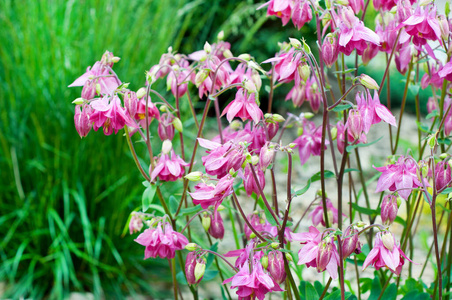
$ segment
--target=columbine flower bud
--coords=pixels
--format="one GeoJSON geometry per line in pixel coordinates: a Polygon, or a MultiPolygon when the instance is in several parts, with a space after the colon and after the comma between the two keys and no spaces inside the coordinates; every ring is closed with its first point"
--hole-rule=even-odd
{"type": "Polygon", "coordinates": [[[217,39],[221,41],[222,39],[223,41],[225,34],[224,36],[224,31],[223,30],[219,32],[217,36],[217,39]]]}
{"type": "Polygon", "coordinates": [[[388,195],[383,198],[381,206],[381,217],[383,224],[387,225],[391,225],[394,221],[397,215],[398,209],[397,201],[397,197],[393,195],[388,195]]]}
{"type": "Polygon", "coordinates": [[[203,277],[205,273],[206,267],[206,261],[203,259],[199,259],[201,260],[198,260],[194,270],[195,279],[196,283],[199,283],[203,277]]]}
{"type": "Polygon", "coordinates": [[[322,241],[319,246],[318,249],[316,263],[317,261],[317,271],[319,272],[323,272],[330,261],[331,257],[333,253],[333,246],[332,242],[322,241]]]}
{"type": "Polygon", "coordinates": [[[266,255],[264,255],[261,259],[261,264],[264,269],[267,269],[268,268],[269,260],[268,256],[266,255]]]}
{"type": "Polygon", "coordinates": [[[303,64],[303,65],[298,66],[298,72],[301,78],[306,81],[307,80],[309,79],[310,73],[310,68],[307,64],[303,64]]]}
{"type": "Polygon", "coordinates": [[[301,43],[298,39],[292,38],[289,37],[289,39],[291,46],[295,48],[296,49],[301,49],[302,44],[301,43]]]}
{"type": "Polygon", "coordinates": [[[392,234],[393,233],[387,232],[386,233],[382,233],[381,238],[382,241],[384,246],[390,251],[393,251],[394,245],[394,238],[392,234]]]}
{"type": "Polygon", "coordinates": [[[337,38],[335,34],[331,33],[327,34],[323,42],[322,47],[322,56],[325,63],[328,67],[331,67],[337,60],[339,52],[338,49],[338,43],[337,38]]]}
{"type": "Polygon", "coordinates": [[[280,243],[274,242],[270,244],[270,248],[271,246],[274,250],[275,249],[279,248],[279,244],[280,243]]]}
{"type": "Polygon", "coordinates": [[[374,79],[369,76],[365,74],[361,74],[360,78],[359,79],[360,83],[362,84],[369,89],[379,89],[379,86],[374,79]]]}
{"type": "Polygon", "coordinates": [[[165,113],[161,115],[158,126],[158,134],[161,140],[172,140],[174,137],[174,119],[175,119],[173,115],[168,113],[165,113]]]}
{"type": "Polygon", "coordinates": [[[143,227],[143,221],[141,217],[135,212],[132,212],[132,216],[129,223],[129,231],[131,235],[136,232],[140,232],[143,227]]]}
{"type": "Polygon", "coordinates": [[[203,227],[207,232],[210,228],[211,224],[211,220],[210,216],[206,213],[202,216],[201,221],[202,219],[202,225],[203,227]]]}
{"type": "Polygon", "coordinates": [[[191,251],[195,251],[198,247],[199,246],[195,243],[190,243],[186,245],[185,248],[186,250],[191,251]]]}
{"type": "Polygon", "coordinates": [[[441,153],[443,154],[439,155],[439,158],[442,160],[446,159],[448,155],[447,153],[441,153]]]}
{"type": "Polygon", "coordinates": [[[80,105],[84,103],[84,99],[82,98],[78,98],[73,101],[72,102],[73,104],[80,105]]]}
{"type": "Polygon", "coordinates": [[[281,122],[285,121],[285,118],[282,116],[278,114],[273,114],[273,120],[276,122],[281,122]]]}
{"type": "Polygon", "coordinates": [[[180,132],[183,132],[183,127],[180,119],[176,117],[176,119],[175,117],[172,123],[174,126],[174,128],[180,132]]]}
{"type": "Polygon", "coordinates": [[[286,276],[284,265],[283,253],[279,251],[270,251],[268,255],[268,270],[272,278],[279,284],[285,280],[286,276]]]}
{"type": "Polygon", "coordinates": [[[450,30],[448,21],[444,15],[440,15],[439,17],[438,15],[438,21],[441,33],[441,35],[442,39],[447,40],[449,36],[450,30]]]}
{"type": "Polygon", "coordinates": [[[358,230],[354,229],[353,226],[351,226],[347,228],[343,234],[342,245],[342,254],[344,259],[346,258],[356,250],[358,245],[359,245],[359,241],[358,230]]]}
{"type": "Polygon", "coordinates": [[[241,54],[237,57],[240,59],[247,61],[249,61],[251,58],[250,54],[244,53],[245,54],[241,54]]]}
{"type": "Polygon", "coordinates": [[[275,150],[268,147],[268,143],[266,143],[261,149],[260,153],[259,164],[263,172],[264,171],[268,168],[269,165],[273,163],[273,161],[275,154],[275,150]]]}
{"type": "Polygon", "coordinates": [[[215,212],[214,214],[210,216],[211,218],[211,225],[208,231],[209,234],[213,237],[217,239],[223,239],[225,230],[224,229],[223,220],[220,214],[221,213],[215,212]]]}
{"type": "Polygon", "coordinates": [[[124,94],[124,105],[126,109],[131,117],[135,117],[136,111],[137,113],[138,101],[137,96],[135,92],[128,92],[124,94]]]}
{"type": "Polygon", "coordinates": [[[348,130],[352,136],[356,139],[359,139],[363,131],[364,127],[363,119],[362,118],[359,110],[353,109],[349,111],[349,117],[347,122],[348,130]]]}
{"type": "Polygon", "coordinates": [[[95,86],[96,93],[99,95],[101,94],[101,86],[98,82],[95,86]]]}
{"type": "Polygon", "coordinates": [[[337,138],[337,134],[338,130],[337,132],[337,127],[333,127],[332,129],[331,127],[331,136],[333,141],[337,138]]]}
{"type": "Polygon", "coordinates": [[[198,171],[194,171],[196,172],[192,172],[188,174],[183,178],[185,178],[190,181],[198,181],[202,179],[203,175],[203,173],[198,171]]]}
{"type": "Polygon", "coordinates": [[[198,89],[200,85],[201,85],[208,76],[208,71],[203,69],[196,74],[195,79],[195,84],[198,89]]]}
{"type": "Polygon", "coordinates": [[[229,58],[233,57],[233,56],[232,52],[228,49],[226,49],[223,51],[223,55],[225,58],[229,58]]]}
{"type": "Polygon", "coordinates": [[[434,149],[436,147],[437,143],[436,134],[432,134],[428,139],[428,144],[431,149],[434,149]]]}
{"type": "Polygon", "coordinates": [[[140,99],[146,95],[146,88],[143,87],[139,89],[136,93],[137,98],[140,99]]]}
{"type": "Polygon", "coordinates": [[[349,5],[349,1],[347,0],[337,0],[336,3],[343,6],[347,6],[349,5]]]}
{"type": "Polygon", "coordinates": [[[121,58],[119,57],[113,56],[115,57],[111,58],[111,62],[115,63],[119,62],[121,58]]]}
{"type": "Polygon", "coordinates": [[[86,137],[90,131],[92,127],[92,122],[90,122],[90,115],[92,111],[91,107],[89,106],[82,107],[81,105],[76,105],[75,108],[75,112],[74,119],[75,127],[77,131],[81,138],[86,137]]]}
{"type": "Polygon", "coordinates": [[[258,164],[259,162],[259,157],[257,155],[253,155],[252,157],[251,155],[251,164],[254,166],[258,164]]]}
{"type": "MultiPolygon", "coordinates": [[[[81,97],[84,99],[89,100],[93,99],[96,94],[96,88],[97,87],[92,80],[87,80],[84,85],[82,90],[81,97]]],[[[97,94],[101,94],[99,93],[97,93],[97,94]]]]}
{"type": "Polygon", "coordinates": [[[427,104],[427,109],[428,113],[432,113],[435,110],[439,111],[438,110],[438,105],[436,101],[433,97],[429,97],[427,104]]]}
{"type": "Polygon", "coordinates": [[[211,45],[207,42],[205,42],[204,46],[204,50],[206,53],[210,53],[212,50],[212,49],[211,45]]]}
{"type": "Polygon", "coordinates": [[[169,154],[172,149],[172,144],[170,140],[165,140],[162,145],[162,153],[165,154],[169,154]]]}

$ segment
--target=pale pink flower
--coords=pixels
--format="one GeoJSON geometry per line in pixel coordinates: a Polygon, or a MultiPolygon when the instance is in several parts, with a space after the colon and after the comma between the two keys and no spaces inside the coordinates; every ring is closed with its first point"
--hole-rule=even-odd
{"type": "Polygon", "coordinates": [[[312,19],[312,13],[309,1],[305,0],[295,0],[294,3],[293,1],[294,5],[292,12],[292,21],[296,28],[299,30],[303,27],[305,23],[309,23],[312,19]]]}
{"type": "Polygon", "coordinates": [[[389,232],[384,233],[378,232],[375,239],[373,249],[369,253],[366,259],[363,264],[363,270],[367,268],[370,265],[374,266],[376,270],[378,270],[383,267],[387,267],[393,274],[399,275],[404,264],[404,259],[408,259],[411,263],[412,262],[405,254],[401,249],[398,243],[396,243],[395,237],[389,232]]]}
{"type": "Polygon", "coordinates": [[[231,122],[234,117],[238,117],[242,119],[242,121],[249,120],[253,120],[256,124],[263,118],[263,114],[256,102],[255,97],[255,93],[248,94],[244,89],[239,89],[236,94],[235,98],[223,111],[222,116],[226,114],[228,122],[231,122]]]}
{"type": "Polygon", "coordinates": [[[145,254],[144,259],[150,258],[150,257],[154,258],[158,257],[163,258],[174,258],[176,250],[182,250],[188,244],[188,240],[185,236],[178,232],[174,231],[170,224],[166,222],[163,223],[159,222],[157,226],[153,227],[147,229],[142,233],[134,240],[141,245],[145,246],[145,254]]]}
{"type": "Polygon", "coordinates": [[[397,216],[398,208],[397,201],[397,197],[393,195],[387,195],[383,198],[381,206],[381,217],[383,224],[387,225],[391,225],[394,221],[397,216]]]}
{"type": "Polygon", "coordinates": [[[152,165],[149,170],[151,177],[152,181],[156,179],[157,177],[161,180],[166,181],[175,181],[183,177],[185,171],[185,167],[189,166],[190,164],[181,159],[178,155],[175,154],[174,150],[171,150],[171,155],[163,153],[161,155],[158,159],[155,168],[152,169],[152,165]]]}
{"type": "Polygon", "coordinates": [[[367,96],[360,92],[356,96],[356,100],[358,108],[363,121],[363,132],[368,133],[371,126],[380,122],[383,121],[393,126],[397,127],[395,118],[389,110],[385,106],[381,104],[377,91],[374,92],[374,97],[372,98],[369,91],[367,91],[367,96]]]}
{"type": "Polygon", "coordinates": [[[193,203],[196,205],[201,204],[202,208],[207,209],[211,205],[215,205],[215,211],[224,199],[226,197],[232,194],[232,190],[234,179],[231,175],[226,175],[218,181],[216,185],[200,183],[195,186],[195,192],[191,192],[189,193],[193,200],[193,203]]]}

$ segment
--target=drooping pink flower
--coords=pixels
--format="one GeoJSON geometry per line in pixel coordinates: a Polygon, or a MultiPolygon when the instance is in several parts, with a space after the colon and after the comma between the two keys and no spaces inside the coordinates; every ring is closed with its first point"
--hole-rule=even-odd
{"type": "MultiPolygon", "coordinates": [[[[252,172],[251,168],[249,164],[248,163],[245,167],[244,173],[243,180],[244,187],[248,197],[252,196],[253,191],[256,195],[260,195],[260,193],[253,175],[252,172]]],[[[261,168],[257,168],[255,167],[254,169],[260,185],[263,190],[265,186],[265,177],[264,173],[261,168]]]]}
{"type": "Polygon", "coordinates": [[[337,37],[335,33],[330,33],[326,35],[322,44],[322,56],[325,63],[328,67],[331,67],[337,60],[339,52],[338,45],[338,41],[337,37]]]}
{"type": "Polygon", "coordinates": [[[303,24],[310,22],[312,19],[312,13],[309,1],[305,0],[297,0],[293,2],[294,6],[292,12],[292,21],[296,28],[299,30],[305,25],[303,24]]]}
{"type": "Polygon", "coordinates": [[[112,57],[113,59],[113,54],[107,51],[102,57],[101,61],[97,61],[92,68],[88,67],[85,73],[75,80],[69,87],[80,86],[84,86],[88,80],[92,80],[93,84],[99,83],[101,89],[101,93],[105,95],[111,95],[121,83],[110,71],[113,64],[112,57]]]}
{"type": "Polygon", "coordinates": [[[211,220],[211,224],[209,228],[208,233],[213,237],[217,239],[223,239],[225,231],[224,227],[223,220],[219,212],[217,210],[212,214],[214,215],[210,215],[211,220]]]}
{"type": "MultiPolygon", "coordinates": [[[[293,141],[298,149],[301,163],[302,166],[306,163],[308,159],[311,155],[316,156],[320,156],[321,152],[321,136],[322,130],[321,126],[316,128],[314,123],[310,121],[305,121],[303,127],[303,134],[293,141]]],[[[328,141],[325,141],[325,150],[327,144],[328,146],[328,141]]]]}
{"type": "Polygon", "coordinates": [[[441,161],[436,164],[435,169],[435,185],[437,190],[439,190],[447,187],[451,185],[451,168],[449,164],[445,161],[441,161]]]}
{"type": "Polygon", "coordinates": [[[366,134],[369,132],[371,125],[377,124],[382,121],[383,121],[393,126],[397,127],[395,118],[389,110],[385,106],[381,104],[378,94],[375,90],[373,99],[368,91],[367,91],[367,96],[360,92],[356,95],[356,99],[357,103],[363,122],[363,130],[366,134]]]}
{"type": "Polygon", "coordinates": [[[273,250],[268,253],[268,266],[267,270],[268,270],[270,275],[276,283],[281,284],[286,278],[286,271],[285,271],[283,255],[285,255],[280,251],[273,250]]]}
{"type": "Polygon", "coordinates": [[[359,236],[358,233],[359,231],[352,226],[348,226],[342,235],[342,254],[344,259],[346,258],[353,253],[353,252],[357,254],[361,253],[361,244],[359,240],[359,236]]]}
{"type": "Polygon", "coordinates": [[[266,294],[273,291],[283,291],[277,283],[264,271],[261,262],[253,257],[253,258],[248,261],[251,265],[252,263],[251,269],[247,262],[240,268],[239,272],[232,277],[224,281],[223,284],[231,282],[231,288],[238,288],[236,293],[239,297],[239,299],[249,299],[256,298],[260,300],[264,299],[266,294]]]}
{"type": "Polygon", "coordinates": [[[188,244],[188,240],[185,236],[178,232],[174,231],[170,224],[166,222],[160,222],[154,227],[148,228],[142,233],[134,240],[141,245],[145,246],[145,254],[144,259],[150,258],[150,257],[154,258],[158,257],[163,258],[174,258],[176,250],[182,250],[188,244]]]}
{"type": "Polygon", "coordinates": [[[129,223],[129,231],[131,235],[136,232],[140,232],[143,227],[143,221],[141,217],[136,212],[132,212],[132,216],[129,223]]]}
{"type": "MultiPolygon", "coordinates": [[[[309,216],[312,220],[312,222],[314,226],[318,226],[318,224],[323,224],[321,225],[326,226],[326,223],[324,219],[324,213],[323,206],[324,205],[320,204],[309,214],[309,216]]],[[[338,224],[338,211],[334,206],[330,199],[326,198],[326,202],[328,217],[330,224],[338,224]]],[[[344,213],[343,216],[345,216],[344,213]]]]}
{"type": "Polygon", "coordinates": [[[226,197],[232,194],[232,188],[234,179],[231,175],[226,175],[218,181],[216,185],[200,183],[195,186],[195,192],[191,192],[189,193],[192,198],[195,205],[201,204],[202,208],[207,209],[210,205],[214,205],[216,210],[223,200],[226,197]]]}
{"type": "Polygon", "coordinates": [[[175,154],[174,150],[171,150],[171,155],[162,152],[161,156],[158,158],[157,163],[153,170],[151,166],[149,171],[151,175],[151,181],[155,180],[157,177],[161,180],[166,181],[175,181],[183,177],[185,172],[185,168],[191,164],[185,162],[182,158],[175,154]]]}
{"type": "Polygon", "coordinates": [[[356,49],[358,55],[362,55],[364,51],[367,47],[368,42],[378,45],[380,44],[380,39],[378,35],[374,32],[368,28],[364,26],[364,23],[356,17],[353,11],[350,7],[343,7],[341,11],[341,17],[336,17],[336,22],[339,28],[339,51],[343,53],[348,56],[356,49]]]}
{"type": "Polygon", "coordinates": [[[373,249],[369,253],[366,259],[363,264],[363,270],[367,268],[370,265],[374,266],[376,270],[378,270],[383,267],[387,267],[393,274],[399,275],[404,264],[404,259],[408,259],[411,263],[412,262],[405,254],[401,249],[396,241],[394,236],[389,232],[382,233],[378,232],[375,239],[373,249]]]}
{"type": "Polygon", "coordinates": [[[270,0],[270,1],[259,7],[258,9],[268,6],[267,11],[267,16],[271,16],[273,15],[279,17],[277,18],[281,18],[283,26],[285,26],[289,21],[291,17],[292,12],[291,1],[289,0],[270,0]]]}
{"type": "Polygon", "coordinates": [[[413,37],[413,43],[417,46],[421,46],[426,44],[427,40],[438,41],[442,44],[441,37],[441,30],[438,21],[436,17],[436,5],[430,3],[427,7],[419,6],[415,10],[414,14],[400,24],[396,29],[401,29],[399,28],[405,27],[406,32],[413,37]]]}
{"type": "Polygon", "coordinates": [[[352,8],[354,13],[357,14],[363,9],[364,5],[364,1],[362,0],[349,0],[349,4],[351,8],[352,8]]]}
{"type": "Polygon", "coordinates": [[[438,74],[440,78],[445,79],[449,81],[452,81],[452,61],[450,61],[444,65],[439,71],[438,74]]]}
{"type": "Polygon", "coordinates": [[[92,127],[92,123],[90,120],[90,114],[92,113],[92,109],[91,106],[87,105],[76,105],[75,108],[74,121],[76,130],[81,138],[86,137],[90,131],[92,127]]]}
{"type": "Polygon", "coordinates": [[[174,137],[175,129],[173,123],[173,121],[175,118],[173,114],[163,113],[165,114],[162,114],[159,120],[158,130],[158,134],[160,138],[162,141],[167,140],[172,140],[174,137]]]}
{"type": "Polygon", "coordinates": [[[201,257],[197,251],[191,251],[187,256],[185,266],[185,273],[188,285],[195,285],[199,283],[202,279],[204,275],[203,275],[197,279],[196,276],[197,275],[195,271],[197,267],[197,265],[204,265],[206,264],[206,260],[202,255],[201,257]]]}
{"type": "Polygon", "coordinates": [[[391,225],[394,221],[397,216],[398,208],[397,201],[397,197],[393,195],[387,195],[383,198],[381,206],[381,217],[383,224],[387,225],[391,225]]]}
{"type": "Polygon", "coordinates": [[[99,128],[103,127],[103,131],[105,135],[111,135],[114,131],[116,135],[119,130],[123,129],[125,125],[132,127],[136,127],[135,123],[132,120],[124,107],[121,106],[121,102],[118,96],[108,97],[110,96],[105,96],[98,100],[92,101],[90,104],[93,111],[90,116],[90,122],[93,122],[93,128],[96,132],[99,128]]]}
{"type": "Polygon", "coordinates": [[[235,98],[223,111],[222,116],[226,114],[228,122],[231,122],[234,117],[238,117],[242,119],[242,121],[249,120],[253,120],[256,124],[263,118],[263,114],[261,110],[257,104],[255,98],[255,93],[248,94],[244,89],[239,89],[236,94],[235,98]]]}
{"type": "Polygon", "coordinates": [[[301,240],[302,244],[305,244],[298,253],[299,258],[298,265],[306,264],[307,267],[312,267],[316,268],[318,272],[322,272],[326,269],[331,277],[335,280],[338,276],[337,267],[338,267],[340,258],[336,247],[333,242],[333,237],[326,237],[322,242],[322,233],[317,230],[314,226],[309,226],[309,233],[301,233],[300,236],[302,236],[301,240]]]}
{"type": "MultiPolygon", "coordinates": [[[[397,191],[400,196],[407,201],[412,189],[417,188],[422,186],[422,185],[418,178],[417,173],[417,164],[411,159],[407,157],[401,156],[396,163],[381,167],[374,167],[377,171],[382,172],[377,184],[376,192],[380,192],[388,190],[392,192],[397,191]]],[[[428,185],[427,181],[425,185],[428,185]]]]}

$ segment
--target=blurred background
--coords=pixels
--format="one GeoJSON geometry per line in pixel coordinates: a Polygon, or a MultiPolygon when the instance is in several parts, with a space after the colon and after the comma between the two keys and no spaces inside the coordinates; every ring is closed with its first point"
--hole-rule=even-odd
{"type": "MultiPolygon", "coordinates": [[[[206,41],[215,42],[218,32],[223,30],[234,54],[249,53],[259,62],[273,56],[278,50],[277,42],[288,41],[288,37],[305,38],[314,50],[316,46],[313,34],[316,26],[313,22],[298,32],[291,23],[282,28],[280,19],[266,18],[266,9],[255,11],[264,1],[242,0],[178,0],[154,1],[150,0],[112,1],[12,1],[2,0],[0,6],[0,109],[0,298],[67,298],[74,292],[90,292],[94,297],[119,298],[141,294],[156,298],[172,295],[165,287],[151,284],[156,279],[169,282],[171,277],[165,260],[143,260],[143,249],[124,230],[129,213],[141,204],[142,181],[129,153],[126,141],[122,136],[104,136],[102,132],[91,132],[87,138],[80,139],[73,125],[74,105],[70,103],[80,96],[81,88],[67,87],[107,50],[122,58],[114,69],[123,82],[131,82],[130,88],[136,90],[144,85],[144,72],[159,61],[160,56],[170,46],[182,53],[189,53],[201,49],[206,41]]],[[[396,84],[393,89],[395,101],[400,100],[402,91],[396,84]]],[[[288,90],[281,89],[275,97],[283,98],[288,90]]],[[[377,82],[382,75],[381,68],[375,70],[377,82]]],[[[290,104],[281,109],[291,109],[290,104]]]]}

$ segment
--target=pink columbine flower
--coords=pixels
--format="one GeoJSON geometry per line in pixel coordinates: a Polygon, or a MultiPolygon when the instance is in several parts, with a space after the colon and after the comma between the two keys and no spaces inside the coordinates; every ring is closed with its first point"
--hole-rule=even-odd
{"type": "Polygon", "coordinates": [[[295,2],[294,0],[294,5],[292,13],[292,21],[296,28],[299,30],[305,25],[303,24],[310,22],[312,19],[312,13],[309,1],[305,0],[296,0],[295,2]]]}
{"type": "Polygon", "coordinates": [[[341,17],[337,19],[336,23],[338,24],[339,28],[339,51],[343,53],[348,56],[356,49],[358,54],[362,55],[364,51],[367,47],[367,42],[369,42],[378,45],[380,44],[380,39],[378,35],[374,32],[368,28],[364,26],[364,23],[356,17],[353,11],[350,7],[343,7],[341,13],[341,17]]]}
{"type": "Polygon", "coordinates": [[[276,283],[281,284],[286,278],[286,271],[285,271],[283,255],[284,255],[281,251],[273,250],[268,253],[268,266],[267,270],[268,270],[270,275],[276,283]]]}
{"type": "MultiPolygon", "coordinates": [[[[321,152],[321,137],[322,129],[320,125],[317,129],[314,123],[310,121],[305,120],[303,127],[303,134],[293,141],[298,149],[301,163],[302,166],[306,163],[308,159],[311,155],[316,156],[320,156],[321,152]]],[[[325,141],[325,150],[327,144],[328,146],[328,141],[325,141]]]]}
{"type": "Polygon", "coordinates": [[[113,54],[107,51],[102,57],[101,61],[97,61],[92,68],[88,67],[85,73],[75,80],[69,87],[80,86],[84,86],[90,79],[95,83],[99,83],[101,88],[101,93],[107,95],[111,95],[121,83],[119,79],[115,78],[111,72],[111,68],[113,65],[112,57],[113,59],[113,54]]]}
{"type": "Polygon", "coordinates": [[[283,26],[285,26],[289,21],[291,17],[292,11],[291,1],[289,0],[270,0],[270,1],[259,7],[257,8],[259,9],[264,7],[268,5],[267,12],[267,16],[269,16],[273,15],[278,17],[281,18],[283,26]]]}
{"type": "Polygon", "coordinates": [[[217,239],[223,239],[225,231],[224,227],[223,220],[219,212],[217,210],[212,213],[214,214],[209,216],[211,219],[211,224],[209,228],[208,233],[213,237],[217,239]]]}
{"type": "MultiPolygon", "coordinates": [[[[377,184],[376,192],[380,192],[388,190],[392,192],[398,191],[398,193],[403,199],[407,200],[410,194],[411,194],[411,190],[422,186],[422,185],[418,178],[417,173],[417,166],[415,162],[411,158],[407,157],[401,156],[395,164],[393,164],[381,167],[374,167],[377,171],[382,172],[377,184]]],[[[425,184],[428,185],[427,181],[425,184]]]]}
{"type": "Polygon", "coordinates": [[[426,44],[428,40],[439,41],[442,45],[441,35],[441,31],[440,26],[436,17],[436,5],[431,4],[425,7],[419,6],[415,10],[414,14],[404,21],[396,28],[397,30],[403,27],[405,27],[406,32],[413,37],[413,43],[417,46],[421,46],[426,44]]]}
{"type": "Polygon", "coordinates": [[[366,96],[360,92],[357,94],[356,99],[359,111],[363,121],[363,131],[367,134],[369,131],[371,126],[380,122],[383,121],[393,126],[397,127],[395,118],[389,110],[385,106],[381,104],[377,91],[374,92],[374,97],[372,98],[368,90],[366,96]]]}
{"type": "Polygon", "coordinates": [[[328,67],[331,67],[337,60],[339,52],[338,45],[338,41],[337,37],[335,33],[328,33],[324,39],[322,46],[322,56],[325,63],[328,67]]]}
{"type": "Polygon", "coordinates": [[[445,79],[449,81],[452,81],[452,61],[450,61],[444,65],[439,71],[438,74],[441,79],[445,79]]]}
{"type": "Polygon", "coordinates": [[[283,291],[277,283],[264,271],[262,266],[259,260],[254,257],[248,261],[251,265],[251,269],[247,262],[240,268],[239,272],[232,277],[224,281],[223,284],[231,282],[231,288],[238,288],[236,293],[239,297],[239,299],[249,299],[256,298],[260,300],[264,299],[266,294],[273,291],[283,291]]]}
{"type": "Polygon", "coordinates": [[[125,125],[132,127],[137,127],[133,121],[128,114],[125,108],[121,106],[121,102],[118,96],[108,97],[110,96],[104,96],[103,98],[91,102],[91,106],[93,110],[92,114],[90,116],[90,122],[93,122],[93,128],[96,132],[99,128],[103,127],[103,131],[105,135],[111,135],[114,131],[116,135],[119,130],[123,129],[125,125]]]}
{"type": "Polygon", "coordinates": [[[381,217],[383,224],[387,225],[391,225],[394,221],[397,216],[398,208],[397,201],[397,197],[393,195],[387,195],[383,198],[381,206],[381,217]]]}
{"type": "MultiPolygon", "coordinates": [[[[252,196],[253,191],[256,195],[260,195],[260,193],[256,182],[249,164],[248,163],[245,167],[244,173],[243,180],[244,187],[248,197],[252,196]]],[[[255,166],[254,170],[255,170],[258,181],[262,189],[264,189],[265,185],[265,175],[261,168],[256,168],[255,166]]]]}
{"type": "Polygon", "coordinates": [[[353,252],[357,254],[361,253],[361,244],[359,240],[358,230],[353,227],[354,226],[348,226],[342,235],[342,254],[344,259],[346,258],[353,253],[353,252]]]}
{"type": "Polygon", "coordinates": [[[200,183],[195,186],[195,192],[189,193],[193,200],[193,203],[196,205],[201,204],[202,208],[207,209],[210,205],[214,205],[216,210],[223,200],[226,197],[232,194],[232,190],[234,179],[231,175],[226,175],[218,181],[216,185],[200,183]]]}
{"type": "Polygon", "coordinates": [[[228,122],[231,122],[234,117],[238,117],[242,119],[242,121],[249,120],[253,120],[256,124],[263,118],[263,114],[256,102],[255,97],[255,93],[248,94],[245,90],[241,88],[237,92],[235,98],[223,111],[222,116],[226,114],[228,122]]]}
{"type": "MultiPolygon", "coordinates": [[[[314,226],[319,226],[317,225],[321,224],[326,227],[326,224],[324,218],[324,213],[323,206],[324,205],[320,204],[309,214],[309,216],[312,220],[312,222],[314,226]]],[[[338,224],[338,211],[334,206],[330,199],[327,198],[326,201],[327,211],[329,222],[332,224],[338,224]]],[[[345,216],[344,213],[343,216],[345,216]]]]}
{"type": "Polygon", "coordinates": [[[74,121],[76,130],[81,138],[86,137],[90,131],[92,127],[92,123],[90,120],[90,116],[92,112],[92,110],[91,106],[87,105],[76,105],[75,108],[74,121]]]}
{"type": "Polygon", "coordinates": [[[163,114],[162,114],[159,121],[158,130],[158,134],[160,138],[162,141],[167,140],[172,140],[174,137],[175,129],[173,123],[173,121],[175,118],[173,114],[165,113],[163,114]]]}
{"type": "Polygon", "coordinates": [[[451,168],[448,162],[446,161],[441,161],[436,164],[435,169],[435,185],[437,190],[440,190],[447,187],[451,185],[451,168]]]}
{"type": "Polygon", "coordinates": [[[139,235],[135,241],[141,245],[145,246],[145,254],[144,259],[150,258],[150,257],[154,258],[158,257],[163,258],[174,258],[176,250],[182,250],[188,244],[188,240],[185,236],[178,232],[174,231],[170,224],[166,222],[159,222],[157,226],[149,228],[139,235]]]}
{"type": "Polygon", "coordinates": [[[151,177],[152,181],[156,179],[157,177],[161,180],[166,181],[175,181],[183,177],[185,172],[185,168],[191,164],[185,162],[182,158],[175,154],[174,150],[171,150],[170,155],[162,152],[161,156],[158,158],[157,163],[153,170],[151,165],[149,170],[151,177]]]}
{"type": "Polygon", "coordinates": [[[204,275],[204,273],[201,277],[196,271],[201,268],[200,267],[205,270],[205,267],[201,266],[206,264],[206,259],[197,252],[195,251],[191,251],[187,256],[185,266],[185,271],[187,282],[190,285],[195,285],[199,283],[202,279],[204,275]]]}
{"type": "Polygon", "coordinates": [[[129,223],[129,231],[131,235],[136,232],[140,232],[143,227],[143,220],[140,216],[140,215],[135,212],[132,212],[132,216],[129,223]]]}
{"type": "Polygon", "coordinates": [[[338,276],[337,267],[338,267],[340,258],[336,247],[333,242],[333,237],[327,237],[323,241],[321,240],[322,234],[313,226],[309,226],[309,233],[300,233],[301,238],[300,240],[304,246],[298,253],[299,258],[298,265],[306,264],[307,267],[315,267],[318,272],[322,272],[326,269],[331,277],[335,280],[338,276]]]}
{"type": "Polygon", "coordinates": [[[383,232],[385,233],[377,232],[375,240],[373,249],[371,250],[363,264],[363,270],[367,268],[370,265],[374,266],[376,270],[378,270],[383,267],[387,267],[391,272],[399,276],[404,264],[404,259],[408,259],[411,263],[412,262],[405,254],[401,249],[396,241],[394,236],[389,232],[383,232]]]}

